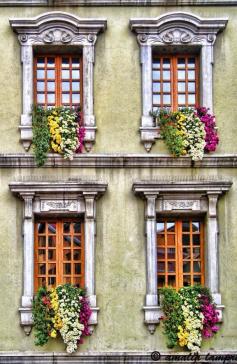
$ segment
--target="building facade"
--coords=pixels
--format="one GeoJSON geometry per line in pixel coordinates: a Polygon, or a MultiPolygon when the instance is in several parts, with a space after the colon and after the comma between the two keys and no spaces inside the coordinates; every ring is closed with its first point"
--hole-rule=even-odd
{"type": "Polygon", "coordinates": [[[187,284],[201,283],[209,287],[220,314],[220,329],[213,339],[203,343],[200,355],[237,355],[236,263],[237,251],[235,241],[237,237],[236,216],[237,153],[235,140],[236,130],[235,120],[237,83],[235,76],[237,56],[236,50],[237,2],[233,0],[180,1],[54,0],[6,0],[0,2],[0,85],[1,142],[0,147],[1,186],[0,235],[1,327],[0,362],[88,362],[151,362],[151,353],[156,350],[169,360],[173,354],[181,355],[182,351],[167,349],[160,319],[162,315],[157,287],[170,284],[177,288],[187,284]],[[64,353],[64,345],[59,341],[50,342],[43,348],[35,347],[32,326],[32,300],[35,289],[46,281],[49,286],[68,281],[85,285],[92,309],[90,323],[93,333],[73,356],[64,353]],[[150,113],[160,107],[194,106],[198,104],[207,107],[215,114],[220,142],[216,152],[206,154],[201,161],[193,161],[187,156],[176,158],[170,154],[150,113]],[[32,140],[32,106],[35,102],[43,106],[81,106],[85,131],[84,149],[82,154],[76,154],[72,160],[66,160],[56,153],[49,153],[45,166],[38,168],[33,155],[32,140]],[[190,240],[192,253],[181,258],[182,240],[190,240]],[[160,234],[164,242],[156,245],[160,234]],[[74,258],[66,258],[68,250],[74,258]]]}

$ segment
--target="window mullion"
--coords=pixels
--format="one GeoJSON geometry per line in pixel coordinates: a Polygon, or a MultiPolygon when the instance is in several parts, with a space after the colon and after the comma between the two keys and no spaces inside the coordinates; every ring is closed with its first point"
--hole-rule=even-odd
{"type": "Polygon", "coordinates": [[[177,278],[178,282],[177,287],[179,288],[183,286],[183,264],[182,245],[182,222],[181,220],[177,220],[176,225],[177,229],[176,232],[176,236],[177,262],[177,278]]]}
{"type": "Polygon", "coordinates": [[[55,59],[55,69],[56,83],[55,87],[56,86],[55,90],[56,92],[56,104],[54,105],[58,106],[56,107],[61,106],[61,73],[62,57],[60,56],[56,56],[55,59]]]}
{"type": "Polygon", "coordinates": [[[62,227],[62,221],[60,220],[59,219],[56,223],[56,270],[57,268],[56,275],[56,285],[62,284],[63,283],[62,276],[62,261],[63,247],[62,240],[63,242],[62,227]]]}
{"type": "Polygon", "coordinates": [[[175,111],[178,109],[178,105],[177,86],[177,58],[178,57],[175,56],[171,57],[171,61],[172,67],[171,66],[172,80],[172,96],[173,94],[172,101],[172,110],[175,111]]]}

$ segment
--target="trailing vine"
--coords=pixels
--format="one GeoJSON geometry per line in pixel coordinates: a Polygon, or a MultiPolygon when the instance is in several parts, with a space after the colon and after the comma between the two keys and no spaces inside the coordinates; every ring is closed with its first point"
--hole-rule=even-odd
{"type": "Polygon", "coordinates": [[[32,115],[33,135],[33,145],[36,162],[36,163],[38,167],[43,166],[47,158],[47,154],[49,150],[50,138],[50,134],[48,126],[47,115],[47,110],[46,110],[39,106],[34,106],[32,115]]]}

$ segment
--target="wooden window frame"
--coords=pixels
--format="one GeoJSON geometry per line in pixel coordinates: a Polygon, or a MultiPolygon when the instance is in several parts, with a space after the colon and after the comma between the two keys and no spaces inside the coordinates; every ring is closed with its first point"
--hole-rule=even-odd
{"type": "Polygon", "coordinates": [[[34,57],[33,85],[34,99],[34,103],[41,105],[45,107],[49,106],[51,107],[55,106],[56,107],[64,106],[72,108],[73,107],[80,107],[82,110],[83,100],[83,58],[82,54],[35,54],[34,57]],[[37,81],[44,82],[44,90],[43,94],[45,99],[45,103],[37,103],[37,81]],[[45,70],[45,77],[41,79],[37,78],[37,58],[44,58],[44,67],[41,68],[45,70]],[[54,90],[55,98],[55,103],[49,103],[48,100],[47,95],[54,92],[49,92],[47,88],[47,82],[55,82],[55,92],[54,90]],[[72,91],[72,82],[80,82],[80,87],[79,91],[72,91]],[[47,69],[55,70],[55,78],[47,78],[47,69]],[[70,75],[69,79],[62,79],[62,70],[69,70],[70,75]],[[77,104],[72,102],[72,94],[79,94],[79,98],[80,102],[77,104]],[[78,70],[79,68],[79,79],[72,79],[72,73],[73,69],[78,70]],[[55,67],[47,67],[48,63],[48,58],[55,58],[55,67]],[[79,62],[79,67],[75,68],[72,67],[72,58],[78,58],[79,62]],[[69,82],[69,91],[62,91],[62,82],[69,82]],[[69,103],[62,103],[62,94],[69,94],[69,103]],[[69,67],[63,67],[62,62],[63,58],[69,58],[69,67]]]}
{"type": "Polygon", "coordinates": [[[45,278],[46,282],[46,286],[49,286],[48,282],[48,278],[55,276],[56,280],[55,285],[51,285],[54,287],[61,284],[66,283],[63,278],[70,278],[70,283],[75,284],[75,278],[80,278],[80,287],[84,288],[85,284],[85,250],[84,223],[81,218],[75,217],[76,218],[68,217],[70,218],[65,217],[59,218],[48,217],[44,218],[38,218],[35,220],[34,231],[34,242],[35,240],[34,248],[34,287],[35,293],[39,287],[39,278],[45,278]],[[73,244],[71,242],[71,247],[65,247],[63,237],[67,235],[71,235],[72,240],[75,235],[80,236],[81,242],[81,247],[73,247],[73,244]],[[81,229],[80,233],[75,233],[71,231],[68,233],[64,233],[63,228],[63,224],[67,222],[71,222],[69,223],[78,222],[81,224],[81,229]],[[56,264],[56,275],[48,275],[48,264],[56,264]],[[56,223],[56,234],[49,234],[47,226],[51,223],[56,223]],[[64,263],[71,263],[71,274],[64,274],[63,269],[64,263]],[[37,230],[38,223],[45,223],[45,234],[39,234],[37,230]],[[45,262],[46,268],[45,274],[38,274],[38,265],[45,262]],[[48,247],[48,236],[55,236],[55,247],[48,247]],[[75,274],[74,272],[74,263],[81,263],[81,274],[75,274]],[[73,251],[76,250],[81,250],[81,259],[77,261],[74,260],[73,251]],[[48,254],[49,250],[55,250],[56,259],[52,261],[48,259],[48,254]],[[64,260],[64,250],[68,250],[71,249],[71,260],[64,260]],[[38,237],[45,236],[46,243],[44,247],[39,246],[38,241],[38,237]],[[45,261],[40,261],[39,259],[38,250],[45,250],[45,261]]]}
{"type": "Polygon", "coordinates": [[[201,277],[200,282],[201,286],[205,284],[205,276],[204,253],[205,244],[204,242],[205,238],[204,223],[203,219],[199,217],[170,217],[166,218],[157,218],[157,222],[161,222],[164,223],[165,231],[164,229],[164,234],[157,234],[157,252],[159,248],[165,248],[165,255],[164,259],[158,258],[158,252],[157,255],[157,276],[158,288],[163,287],[159,285],[159,276],[165,277],[165,282],[164,286],[169,286],[168,281],[170,276],[175,277],[175,283],[174,288],[178,289],[184,286],[184,276],[190,276],[190,285],[195,285],[194,278],[195,275],[201,277]],[[192,222],[200,222],[200,232],[194,233],[192,226],[192,222]],[[167,252],[169,248],[175,248],[175,258],[172,259],[167,257],[167,252]],[[196,260],[193,256],[193,249],[198,247],[200,246],[200,258],[196,260]],[[183,258],[183,248],[190,248],[190,258],[188,259],[183,258]],[[190,237],[190,242],[189,246],[184,245],[182,241],[182,236],[186,235],[190,237]],[[190,272],[183,272],[183,262],[190,262],[190,272]],[[174,228],[174,232],[167,232],[167,223],[174,222],[175,224],[174,228]],[[200,262],[200,272],[194,272],[193,267],[193,262],[200,262]],[[175,267],[174,272],[168,272],[168,262],[175,262],[175,267]],[[189,232],[182,230],[182,222],[189,222],[189,232]],[[164,235],[165,240],[163,245],[159,245],[158,239],[158,235],[164,235]],[[200,235],[200,245],[194,244],[193,239],[195,235],[200,235]],[[168,244],[168,236],[170,235],[175,236],[174,244],[168,244]],[[164,272],[159,272],[159,263],[165,263],[165,267],[164,272]]]}
{"type": "Polygon", "coordinates": [[[200,75],[200,62],[199,55],[190,53],[170,54],[159,54],[155,51],[152,56],[152,73],[155,69],[153,65],[156,60],[160,59],[160,92],[154,92],[153,87],[154,83],[159,79],[154,79],[152,74],[152,105],[153,109],[167,107],[174,111],[178,110],[179,107],[193,107],[199,105],[200,95],[200,89],[199,85],[200,75]],[[188,80],[188,58],[195,58],[195,68],[194,66],[195,74],[195,80],[188,80]],[[180,70],[185,70],[185,80],[178,80],[178,58],[185,58],[185,68],[180,70]],[[170,80],[163,80],[163,70],[164,72],[163,63],[164,59],[170,59],[170,80]],[[170,92],[163,92],[163,84],[165,81],[170,82],[170,92]],[[178,82],[185,82],[185,92],[178,92],[178,82]],[[188,82],[195,82],[195,92],[188,92],[188,82]],[[185,105],[178,104],[178,94],[185,95],[185,105]],[[188,95],[192,95],[190,94],[195,95],[195,105],[188,104],[188,95]],[[165,104],[163,101],[163,95],[170,94],[170,104],[165,104]],[[153,95],[160,95],[160,104],[154,104],[153,99],[153,95]]]}

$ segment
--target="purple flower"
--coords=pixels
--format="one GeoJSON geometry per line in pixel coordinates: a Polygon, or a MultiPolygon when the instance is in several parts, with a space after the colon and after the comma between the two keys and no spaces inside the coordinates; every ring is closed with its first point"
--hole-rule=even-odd
{"type": "Polygon", "coordinates": [[[205,125],[205,129],[206,135],[205,140],[206,144],[205,147],[205,151],[208,152],[215,151],[216,149],[217,144],[219,143],[219,139],[217,134],[216,127],[215,116],[208,113],[208,109],[204,107],[200,107],[198,108],[197,109],[197,114],[200,119],[205,125]]]}

